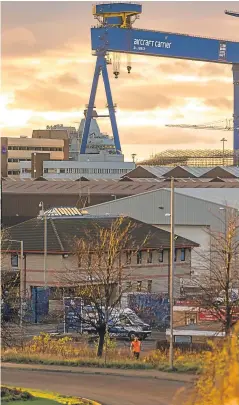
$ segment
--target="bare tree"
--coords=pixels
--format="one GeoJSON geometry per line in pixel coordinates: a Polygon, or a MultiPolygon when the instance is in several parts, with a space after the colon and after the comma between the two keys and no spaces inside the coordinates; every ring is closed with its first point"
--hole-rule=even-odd
{"type": "Polygon", "coordinates": [[[199,289],[200,293],[197,299],[199,306],[205,310],[209,315],[220,323],[223,331],[228,335],[239,316],[238,306],[239,307],[238,291],[239,285],[239,220],[237,212],[233,209],[224,206],[224,219],[220,218],[222,231],[218,231],[208,230],[210,238],[210,246],[207,252],[200,253],[201,266],[200,267],[201,277],[195,280],[195,284],[199,289]]]}
{"type": "Polygon", "coordinates": [[[129,256],[134,255],[142,248],[147,238],[146,234],[142,239],[140,244],[133,239],[132,233],[135,229],[135,224],[126,218],[120,217],[111,222],[110,227],[100,227],[96,225],[90,230],[86,231],[82,238],[75,240],[74,254],[78,262],[77,268],[69,269],[63,277],[61,281],[66,285],[74,287],[75,294],[83,300],[85,305],[89,305],[93,310],[85,311],[78,315],[83,323],[92,327],[97,333],[99,337],[98,352],[98,356],[102,357],[105,336],[107,329],[108,322],[113,320],[116,307],[119,306],[122,295],[128,288],[127,281],[131,279],[133,269],[129,266],[129,256]]]}
{"type": "Polygon", "coordinates": [[[8,265],[8,257],[9,243],[7,231],[3,229],[1,233],[1,240],[2,244],[1,255],[1,333],[2,345],[3,347],[10,346],[16,343],[16,333],[20,333],[19,322],[20,296],[20,276],[19,272],[12,272],[8,265]]]}

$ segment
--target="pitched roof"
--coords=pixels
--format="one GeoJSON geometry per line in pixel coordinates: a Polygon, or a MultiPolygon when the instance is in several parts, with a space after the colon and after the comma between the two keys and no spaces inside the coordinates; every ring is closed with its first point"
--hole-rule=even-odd
{"type": "MultiPolygon", "coordinates": [[[[133,178],[133,181],[107,180],[90,180],[86,182],[75,181],[69,180],[65,181],[59,180],[44,181],[18,180],[12,180],[8,179],[2,183],[3,197],[5,194],[26,195],[38,194],[45,195],[66,195],[102,195],[115,194],[118,196],[122,196],[138,194],[144,192],[155,190],[165,187],[165,178],[133,178]]],[[[235,178],[231,179],[223,179],[226,181],[221,183],[215,182],[209,182],[210,178],[196,178],[192,179],[184,178],[179,181],[174,185],[178,188],[190,187],[194,188],[206,187],[211,188],[239,188],[239,179],[235,178]],[[205,186],[205,182],[208,184],[205,186]]]]}
{"type": "MultiPolygon", "coordinates": [[[[53,253],[68,253],[72,251],[73,239],[87,238],[87,233],[94,234],[97,227],[109,229],[113,221],[119,216],[100,216],[82,215],[78,217],[65,216],[59,217],[50,217],[47,221],[47,251],[53,253]]],[[[170,233],[166,231],[147,224],[129,217],[125,217],[122,226],[126,226],[130,222],[133,226],[128,248],[132,248],[143,244],[143,248],[155,248],[153,249],[168,248],[170,245],[170,233]],[[147,236],[146,243],[143,242],[147,236]]],[[[44,222],[43,218],[35,218],[33,219],[16,225],[7,229],[7,236],[9,240],[23,240],[25,252],[44,252],[44,222]]],[[[197,244],[183,237],[177,236],[175,243],[175,248],[192,247],[197,247],[197,244]]],[[[2,249],[10,251],[19,251],[19,243],[9,241],[7,246],[6,242],[2,241],[2,249]]]]}

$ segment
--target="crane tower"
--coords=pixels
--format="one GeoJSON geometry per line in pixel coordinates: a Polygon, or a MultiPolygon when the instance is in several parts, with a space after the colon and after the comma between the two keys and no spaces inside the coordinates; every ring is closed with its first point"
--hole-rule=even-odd
{"type": "MultiPolygon", "coordinates": [[[[109,113],[108,117],[110,118],[113,135],[117,154],[121,154],[121,147],[115,114],[115,108],[116,106],[113,102],[107,68],[108,57],[107,44],[107,31],[109,28],[126,29],[132,29],[133,24],[134,22],[142,11],[142,6],[138,4],[128,3],[110,3],[108,4],[105,3],[101,4],[93,5],[92,13],[99,23],[99,28],[103,28],[103,32],[99,39],[100,39],[101,43],[94,52],[94,54],[97,58],[93,80],[89,102],[87,106],[85,124],[82,139],[80,153],[84,154],[86,149],[88,136],[89,134],[91,120],[94,114],[94,105],[99,78],[100,74],[102,74],[105,90],[107,102],[107,106],[109,113]]],[[[117,57],[116,59],[114,69],[115,78],[118,78],[119,72],[119,68],[117,65],[117,57]]],[[[131,65],[128,63],[127,67],[128,73],[130,73],[131,65]]]]}
{"type": "MultiPolygon", "coordinates": [[[[111,123],[115,145],[118,154],[121,154],[121,148],[115,114],[115,106],[113,102],[107,69],[108,53],[118,54],[135,55],[135,54],[148,56],[174,58],[187,60],[225,64],[229,64],[232,66],[234,98],[233,109],[233,129],[234,151],[239,153],[239,42],[204,37],[200,37],[193,35],[133,28],[134,21],[138,18],[142,11],[142,5],[127,2],[125,3],[118,3],[114,2],[98,4],[93,7],[93,14],[99,23],[96,27],[91,27],[91,46],[93,53],[96,57],[96,65],[87,109],[80,153],[85,153],[91,120],[93,114],[95,98],[100,74],[102,74],[104,83],[107,101],[107,106],[111,123]]],[[[118,78],[119,74],[116,62],[114,70],[115,77],[118,78]]],[[[228,15],[238,16],[236,12],[227,12],[228,15]]],[[[129,63],[127,69],[129,73],[132,67],[129,63]]]]}

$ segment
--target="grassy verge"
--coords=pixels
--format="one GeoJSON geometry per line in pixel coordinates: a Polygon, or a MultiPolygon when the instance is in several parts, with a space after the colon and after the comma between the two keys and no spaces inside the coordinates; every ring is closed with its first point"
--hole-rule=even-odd
{"type": "MultiPolygon", "coordinates": [[[[42,354],[40,355],[25,354],[19,353],[9,354],[11,353],[6,354],[2,353],[2,362],[9,362],[21,364],[30,364],[53,365],[61,366],[84,367],[100,368],[119,369],[156,370],[165,371],[169,371],[168,361],[163,360],[158,362],[154,364],[145,360],[140,361],[128,360],[109,360],[105,363],[104,359],[90,359],[82,358],[64,359],[57,357],[42,354]]],[[[183,359],[179,360],[175,359],[175,371],[180,372],[187,372],[196,373],[200,371],[202,365],[200,361],[187,361],[183,359]]]]}
{"type": "MultiPolygon", "coordinates": [[[[107,346],[107,362],[104,357],[100,360],[96,355],[96,348],[92,348],[87,344],[82,343],[77,344],[68,337],[64,337],[58,340],[54,340],[49,334],[42,333],[38,336],[35,336],[31,341],[26,343],[22,348],[15,347],[2,351],[2,361],[6,362],[32,364],[55,365],[60,366],[85,367],[123,369],[154,370],[169,371],[169,354],[167,350],[154,350],[138,360],[133,359],[129,352],[129,348],[117,348],[117,343],[113,341],[108,341],[107,346]]],[[[197,353],[192,351],[185,353],[175,348],[175,370],[179,372],[190,372],[194,373],[200,371],[205,359],[206,352],[197,353]]]]}
{"type": "Polygon", "coordinates": [[[31,402],[31,405],[54,405],[58,404],[59,405],[59,402],[54,401],[45,399],[34,398],[32,399],[27,401],[25,400],[17,400],[17,403],[16,400],[11,401],[1,401],[1,404],[12,405],[26,405],[31,402]]]}
{"type": "Polygon", "coordinates": [[[52,405],[56,404],[75,405],[101,405],[93,401],[91,401],[86,399],[68,396],[65,396],[54,393],[31,389],[25,388],[19,388],[7,386],[1,386],[1,403],[11,405],[14,403],[16,405],[23,405],[21,404],[27,405],[29,402],[33,405],[52,405]]]}

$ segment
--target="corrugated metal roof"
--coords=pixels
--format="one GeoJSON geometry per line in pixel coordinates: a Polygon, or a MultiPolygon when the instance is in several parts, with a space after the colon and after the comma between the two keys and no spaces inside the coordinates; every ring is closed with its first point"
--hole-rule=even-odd
{"type": "Polygon", "coordinates": [[[140,165],[140,167],[141,167],[148,171],[154,175],[158,176],[156,177],[161,177],[166,173],[172,170],[172,167],[162,166],[154,166],[140,165]]]}
{"type": "Polygon", "coordinates": [[[45,213],[47,216],[48,217],[69,216],[81,216],[82,214],[81,210],[75,207],[54,207],[50,209],[45,211],[45,213]]]}
{"type": "Polygon", "coordinates": [[[186,171],[190,174],[196,177],[200,177],[204,175],[212,170],[218,168],[216,167],[223,169],[224,171],[234,175],[239,178],[239,167],[233,166],[214,166],[208,167],[202,166],[179,166],[179,165],[174,167],[170,166],[153,166],[141,165],[137,167],[142,167],[149,172],[159,177],[165,176],[165,175],[173,170],[176,172],[177,168],[181,168],[186,171]]]}
{"type": "MultiPolygon", "coordinates": [[[[3,195],[5,194],[47,194],[51,195],[60,194],[78,195],[99,194],[103,195],[108,194],[120,196],[132,195],[167,187],[169,183],[166,181],[154,181],[154,179],[148,179],[144,181],[141,179],[135,179],[131,182],[121,182],[117,180],[90,180],[87,182],[63,181],[39,181],[35,182],[18,180],[14,181],[9,180],[2,183],[3,195]]],[[[239,179],[224,179],[224,182],[210,182],[203,179],[178,179],[174,182],[176,188],[216,188],[239,188],[239,179]]]]}
{"type": "Polygon", "coordinates": [[[196,177],[199,177],[206,173],[210,170],[211,170],[211,167],[201,167],[185,166],[179,166],[181,167],[189,173],[196,177]]]}
{"type": "Polygon", "coordinates": [[[237,166],[226,166],[222,167],[224,170],[236,176],[237,177],[239,177],[239,167],[237,166]]]}

